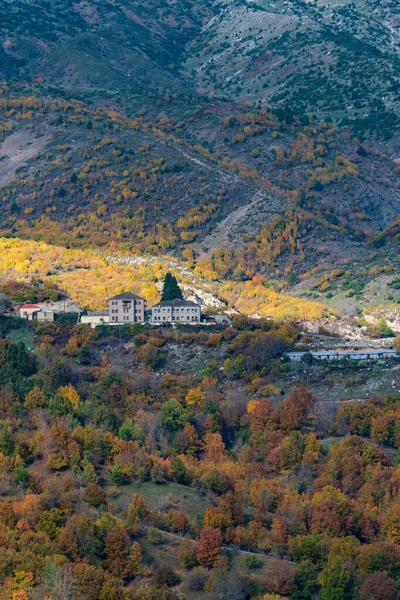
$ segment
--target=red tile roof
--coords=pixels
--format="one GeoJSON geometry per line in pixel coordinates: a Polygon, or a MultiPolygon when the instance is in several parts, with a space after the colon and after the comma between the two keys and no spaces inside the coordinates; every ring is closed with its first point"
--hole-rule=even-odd
{"type": "Polygon", "coordinates": [[[21,307],[23,309],[39,309],[39,307],[37,305],[33,304],[26,304],[21,307]]]}

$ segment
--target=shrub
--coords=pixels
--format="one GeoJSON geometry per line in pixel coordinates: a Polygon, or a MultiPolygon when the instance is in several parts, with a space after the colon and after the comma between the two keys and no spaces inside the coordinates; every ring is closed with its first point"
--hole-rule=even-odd
{"type": "Polygon", "coordinates": [[[170,566],[165,564],[165,565],[156,566],[154,570],[153,581],[154,584],[160,587],[164,586],[168,586],[168,587],[176,585],[180,580],[178,576],[175,572],[170,566]]]}
{"type": "Polygon", "coordinates": [[[244,562],[246,568],[251,570],[260,568],[263,564],[263,560],[259,557],[253,554],[250,554],[245,557],[244,562]]]}
{"type": "Polygon", "coordinates": [[[190,591],[204,591],[205,584],[208,582],[209,576],[205,570],[201,567],[197,567],[190,573],[187,579],[188,587],[190,591]]]}
{"type": "Polygon", "coordinates": [[[157,545],[162,543],[163,542],[163,538],[161,533],[158,529],[154,527],[150,527],[147,534],[147,539],[153,544],[157,545]]]}

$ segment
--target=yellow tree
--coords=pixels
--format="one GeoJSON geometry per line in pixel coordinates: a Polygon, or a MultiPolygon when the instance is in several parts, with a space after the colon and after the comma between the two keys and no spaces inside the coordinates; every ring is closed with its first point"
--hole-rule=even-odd
{"type": "Polygon", "coordinates": [[[198,385],[197,387],[189,389],[185,399],[188,407],[195,406],[201,406],[203,405],[206,398],[205,394],[204,393],[198,385]]]}
{"type": "Polygon", "coordinates": [[[70,383],[69,385],[60,387],[57,392],[64,398],[70,401],[73,407],[76,408],[79,406],[80,401],[80,397],[78,393],[75,389],[70,383]]]}

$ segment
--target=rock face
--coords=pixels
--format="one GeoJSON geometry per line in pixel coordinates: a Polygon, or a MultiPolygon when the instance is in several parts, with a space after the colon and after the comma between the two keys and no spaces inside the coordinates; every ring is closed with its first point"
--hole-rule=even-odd
{"type": "Polygon", "coordinates": [[[39,135],[30,128],[25,129],[9,134],[0,145],[0,188],[6,185],[14,179],[18,170],[26,164],[38,154],[43,151],[51,136],[50,130],[40,133],[39,135]]]}
{"type": "Polygon", "coordinates": [[[215,295],[213,293],[205,291],[195,287],[184,285],[182,285],[184,291],[186,299],[190,300],[197,303],[204,308],[208,307],[226,310],[226,304],[215,295]]]}
{"type": "Polygon", "coordinates": [[[41,308],[47,308],[52,310],[56,313],[77,313],[77,314],[81,312],[81,310],[77,304],[70,299],[49,303],[40,303],[37,305],[41,308]]]}
{"type": "MultiPolygon", "coordinates": [[[[309,334],[318,335],[321,347],[351,347],[355,346],[360,347],[393,347],[393,338],[389,338],[371,339],[367,332],[368,327],[362,327],[356,323],[339,320],[333,321],[316,321],[303,322],[302,326],[303,332],[309,334]]],[[[365,319],[374,324],[379,320],[372,321],[368,315],[365,319]]]]}
{"type": "Polygon", "coordinates": [[[400,333],[400,309],[393,307],[385,307],[373,311],[365,316],[366,320],[373,325],[376,325],[380,321],[384,320],[386,324],[392,331],[396,333],[400,333]]]}

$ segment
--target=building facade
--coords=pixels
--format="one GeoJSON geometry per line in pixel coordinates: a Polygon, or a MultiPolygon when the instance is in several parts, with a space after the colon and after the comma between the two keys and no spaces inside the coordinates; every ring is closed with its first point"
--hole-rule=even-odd
{"type": "Polygon", "coordinates": [[[145,314],[146,302],[144,298],[129,292],[127,292],[115,296],[109,299],[108,303],[109,307],[109,324],[145,323],[145,314]]]}
{"type": "Polygon", "coordinates": [[[156,324],[165,322],[176,323],[200,323],[201,319],[201,309],[199,304],[187,300],[175,299],[171,301],[162,301],[152,307],[151,312],[150,322],[156,324]]]}
{"type": "Polygon", "coordinates": [[[285,355],[292,361],[300,361],[304,355],[309,354],[316,360],[341,360],[345,359],[366,361],[367,360],[376,360],[400,357],[400,353],[394,349],[387,349],[383,348],[381,349],[371,349],[342,351],[344,350],[336,351],[322,351],[300,352],[289,352],[285,355]]]}
{"type": "Polygon", "coordinates": [[[105,312],[89,312],[80,316],[80,323],[90,325],[94,329],[100,325],[109,325],[109,316],[108,311],[105,312]]]}

